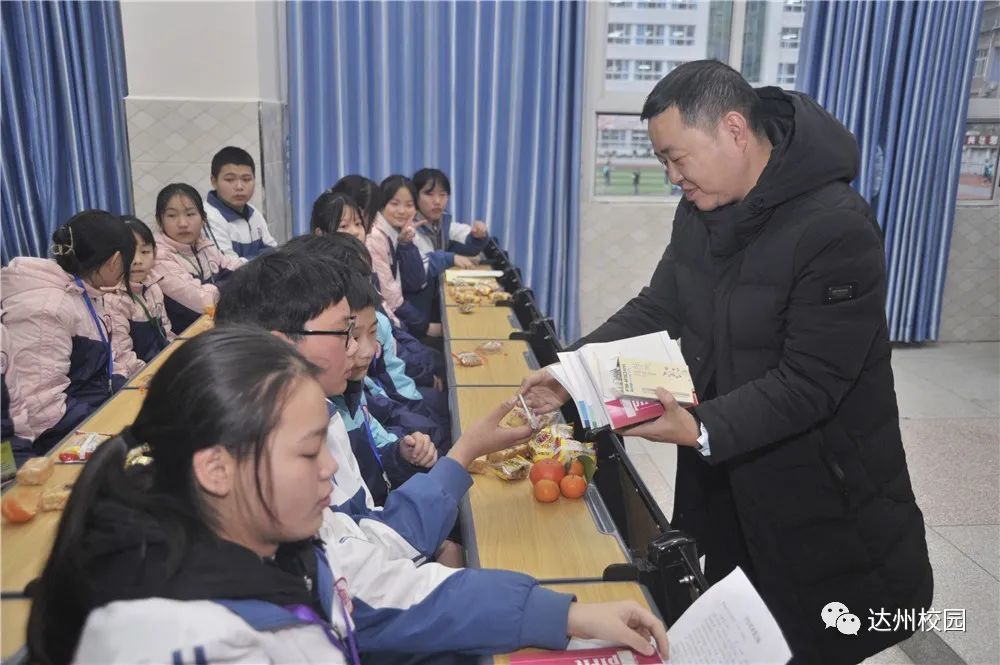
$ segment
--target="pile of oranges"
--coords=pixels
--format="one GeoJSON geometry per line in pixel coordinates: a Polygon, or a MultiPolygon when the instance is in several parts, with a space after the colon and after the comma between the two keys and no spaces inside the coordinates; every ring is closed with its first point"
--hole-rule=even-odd
{"type": "Polygon", "coordinates": [[[556,459],[544,459],[535,462],[531,469],[529,477],[533,487],[533,493],[536,500],[543,503],[551,503],[556,501],[560,495],[570,499],[577,499],[583,496],[587,488],[583,464],[577,459],[565,465],[556,459]]]}

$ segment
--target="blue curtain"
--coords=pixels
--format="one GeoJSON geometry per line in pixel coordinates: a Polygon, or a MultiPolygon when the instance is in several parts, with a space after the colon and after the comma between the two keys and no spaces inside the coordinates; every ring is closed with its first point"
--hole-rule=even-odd
{"type": "Polygon", "coordinates": [[[423,166],[442,168],[452,182],[451,210],[459,221],[483,219],[521,268],[542,309],[555,319],[566,340],[578,336],[578,270],[580,147],[585,4],[569,1],[509,2],[508,1],[302,2],[287,5],[292,204],[295,233],[305,233],[313,199],[345,174],[360,173],[378,181],[394,172],[410,175],[423,166]]]}
{"type": "Polygon", "coordinates": [[[0,198],[2,202],[2,264],[19,255],[46,256],[52,231],[75,213],[85,208],[102,208],[117,213],[131,211],[130,174],[123,102],[127,90],[120,16],[118,2],[1,2],[0,7],[2,22],[2,51],[0,136],[2,141],[2,172],[0,176],[0,198]]]}
{"type": "Polygon", "coordinates": [[[982,3],[941,1],[917,2],[867,0],[808,3],[796,87],[814,97],[857,135],[862,155],[860,173],[853,186],[871,203],[884,230],[888,278],[887,313],[892,341],[921,342],[938,338],[943,292],[954,212],[970,85],[982,3]]]}

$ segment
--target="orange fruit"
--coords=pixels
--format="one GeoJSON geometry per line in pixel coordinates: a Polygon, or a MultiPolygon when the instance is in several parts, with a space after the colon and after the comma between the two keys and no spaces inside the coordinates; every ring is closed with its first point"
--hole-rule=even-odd
{"type": "Polygon", "coordinates": [[[584,476],[584,467],[581,461],[577,458],[573,459],[569,466],[567,473],[569,475],[584,476]]]}
{"type": "Polygon", "coordinates": [[[560,490],[563,496],[572,499],[576,499],[582,497],[586,491],[587,487],[587,482],[581,475],[566,475],[559,483],[560,490]]]}
{"type": "Polygon", "coordinates": [[[561,462],[555,459],[544,459],[537,462],[532,466],[529,477],[532,483],[535,484],[543,479],[548,479],[558,484],[565,475],[565,470],[561,462]]]}
{"type": "Polygon", "coordinates": [[[560,492],[559,485],[553,480],[543,478],[534,484],[533,491],[535,499],[540,502],[547,503],[555,502],[559,498],[560,492]]]}
{"type": "Polygon", "coordinates": [[[18,495],[11,493],[6,494],[0,503],[0,511],[6,520],[11,523],[22,523],[31,520],[35,515],[37,511],[37,503],[31,506],[18,500],[18,495]]]}

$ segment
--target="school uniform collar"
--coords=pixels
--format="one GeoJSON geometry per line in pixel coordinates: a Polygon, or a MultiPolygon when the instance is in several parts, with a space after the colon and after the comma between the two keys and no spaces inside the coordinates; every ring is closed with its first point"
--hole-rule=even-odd
{"type": "Polygon", "coordinates": [[[391,225],[381,212],[377,212],[375,220],[375,226],[386,235],[388,236],[394,246],[397,244],[398,240],[399,231],[391,225]]]}
{"type": "Polygon", "coordinates": [[[218,210],[227,222],[231,222],[240,220],[247,221],[251,218],[255,211],[249,203],[245,204],[243,210],[239,211],[231,207],[218,197],[215,190],[211,190],[206,197],[208,203],[218,210]]]}

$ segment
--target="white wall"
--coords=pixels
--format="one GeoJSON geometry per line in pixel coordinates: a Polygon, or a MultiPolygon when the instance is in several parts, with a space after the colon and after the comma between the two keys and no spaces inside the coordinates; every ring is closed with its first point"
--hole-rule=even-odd
{"type": "Polygon", "coordinates": [[[281,101],[285,100],[284,63],[284,12],[275,0],[256,2],[180,2],[125,0],[121,5],[125,53],[130,97],[232,100],[260,100],[281,101]]]}

